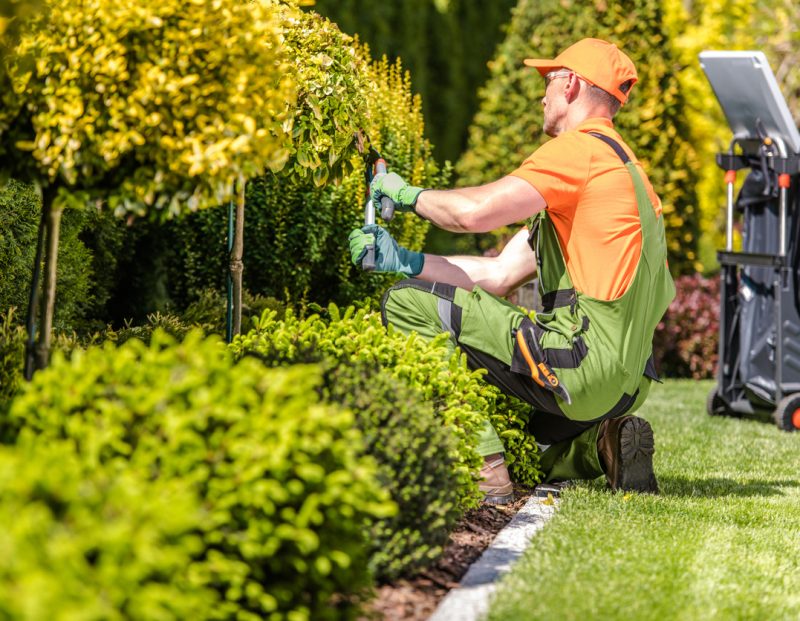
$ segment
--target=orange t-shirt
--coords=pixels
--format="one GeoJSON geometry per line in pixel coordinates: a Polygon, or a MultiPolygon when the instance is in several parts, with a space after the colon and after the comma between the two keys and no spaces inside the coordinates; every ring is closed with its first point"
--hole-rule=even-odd
{"type": "Polygon", "coordinates": [[[613,300],[622,296],[634,277],[641,250],[641,229],[634,188],[630,174],[614,150],[608,145],[587,132],[597,132],[612,138],[619,143],[638,168],[657,215],[661,214],[661,204],[639,162],[615,130],[611,121],[603,118],[593,118],[543,144],[511,174],[529,182],[544,198],[564,255],[568,272],[577,291],[599,300],[613,300]]]}

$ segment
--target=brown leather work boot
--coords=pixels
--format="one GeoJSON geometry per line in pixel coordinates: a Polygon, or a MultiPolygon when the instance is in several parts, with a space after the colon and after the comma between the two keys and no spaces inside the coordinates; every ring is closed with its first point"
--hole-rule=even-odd
{"type": "Polygon", "coordinates": [[[502,453],[497,453],[485,457],[483,466],[480,472],[482,479],[479,485],[479,490],[485,493],[484,502],[491,504],[509,504],[513,499],[513,486],[510,479],[508,471],[505,465],[504,458],[502,453]]]}
{"type": "Polygon", "coordinates": [[[610,488],[616,490],[658,493],[658,484],[653,470],[652,459],[654,452],[654,440],[652,428],[645,419],[630,415],[605,420],[601,423],[597,443],[599,456],[610,488]]]}

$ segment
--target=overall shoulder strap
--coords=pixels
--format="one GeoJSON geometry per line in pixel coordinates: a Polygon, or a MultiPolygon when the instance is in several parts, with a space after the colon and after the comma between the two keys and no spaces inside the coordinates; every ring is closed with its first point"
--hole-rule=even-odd
{"type": "Polygon", "coordinates": [[[630,158],[618,142],[611,138],[603,134],[595,132],[587,132],[591,135],[601,140],[610,146],[616,153],[620,158],[623,164],[627,164],[630,160],[630,158]]]}

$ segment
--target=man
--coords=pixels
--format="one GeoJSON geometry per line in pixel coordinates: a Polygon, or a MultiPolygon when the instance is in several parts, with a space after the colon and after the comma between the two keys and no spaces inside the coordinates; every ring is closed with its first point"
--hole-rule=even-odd
{"type": "MultiPolygon", "coordinates": [[[[401,272],[412,277],[388,289],[382,303],[383,321],[430,338],[445,330],[465,353],[472,368],[487,368],[487,381],[534,406],[529,427],[541,449],[541,464],[548,481],[606,477],[610,488],[658,493],[652,466],[653,432],[648,422],[631,414],[644,402],[655,375],[651,357],[653,331],[675,294],[668,268],[661,204],[639,162],[614,129],[612,120],[638,79],[632,60],[613,44],[595,39],[582,39],[553,60],[526,59],[545,79],[544,132],[552,138],[507,176],[483,186],[440,191],[411,187],[395,174],[376,176],[371,187],[373,201],[388,195],[400,211],[411,211],[444,229],[456,232],[484,232],[527,219],[527,223],[496,257],[446,257],[413,252],[398,246],[385,229],[373,226],[351,232],[350,245],[354,263],[362,260],[365,244],[375,242],[377,271],[401,272]],[[537,274],[544,310],[532,318],[501,298],[537,274]]],[[[512,486],[504,464],[501,440],[489,425],[479,440],[479,452],[485,457],[481,486],[488,502],[505,503],[512,499],[512,486]]]]}

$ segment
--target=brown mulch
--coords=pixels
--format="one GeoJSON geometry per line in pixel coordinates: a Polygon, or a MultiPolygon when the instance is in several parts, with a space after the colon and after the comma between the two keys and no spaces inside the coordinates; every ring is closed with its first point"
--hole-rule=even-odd
{"type": "Polygon", "coordinates": [[[467,513],[450,535],[450,539],[439,561],[414,578],[399,580],[394,583],[378,587],[376,598],[368,605],[369,617],[386,621],[424,621],[431,615],[450,589],[456,587],[472,563],[476,561],[500,531],[522,507],[531,495],[533,490],[527,488],[515,488],[515,502],[505,505],[484,505],[467,513]]]}

